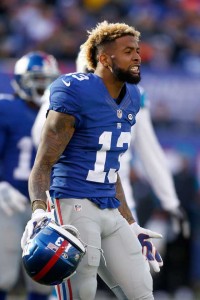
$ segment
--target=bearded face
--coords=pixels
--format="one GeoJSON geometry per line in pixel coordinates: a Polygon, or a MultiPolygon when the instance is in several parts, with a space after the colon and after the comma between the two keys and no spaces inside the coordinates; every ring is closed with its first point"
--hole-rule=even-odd
{"type": "Polygon", "coordinates": [[[112,67],[112,72],[115,77],[120,81],[129,83],[134,84],[138,84],[140,82],[141,78],[139,68],[138,66],[132,67],[125,70],[117,66],[117,65],[113,60],[112,67]]]}

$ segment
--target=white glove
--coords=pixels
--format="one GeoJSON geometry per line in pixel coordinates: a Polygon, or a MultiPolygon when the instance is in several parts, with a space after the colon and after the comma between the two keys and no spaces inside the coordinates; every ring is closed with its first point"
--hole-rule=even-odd
{"type": "Polygon", "coordinates": [[[8,216],[12,216],[15,212],[21,212],[25,211],[26,205],[28,201],[28,199],[16,189],[11,185],[7,182],[3,181],[4,182],[0,182],[0,209],[2,209],[8,216]]]}
{"type": "Polygon", "coordinates": [[[32,214],[32,216],[30,220],[28,222],[25,228],[25,230],[22,236],[21,241],[21,246],[22,250],[23,250],[26,243],[30,240],[33,233],[33,231],[37,224],[45,217],[49,218],[54,220],[54,217],[52,212],[46,212],[45,210],[41,209],[36,209],[32,214]]]}
{"type": "Polygon", "coordinates": [[[130,225],[132,231],[135,233],[139,240],[142,246],[142,252],[155,272],[159,272],[161,267],[163,266],[163,262],[161,257],[159,253],[156,249],[152,242],[151,238],[162,238],[162,235],[156,232],[150,231],[152,230],[145,229],[141,227],[135,222],[130,225]]]}

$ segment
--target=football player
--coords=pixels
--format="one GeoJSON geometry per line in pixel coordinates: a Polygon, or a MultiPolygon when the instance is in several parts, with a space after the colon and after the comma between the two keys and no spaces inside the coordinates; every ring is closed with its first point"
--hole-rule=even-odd
{"type": "MultiPolygon", "coordinates": [[[[18,60],[15,65],[12,83],[14,94],[0,94],[0,164],[1,168],[0,195],[0,223],[1,231],[0,235],[1,239],[0,256],[0,300],[4,300],[17,281],[20,270],[21,260],[21,255],[20,240],[25,226],[31,215],[31,209],[28,192],[28,180],[35,156],[36,152],[32,139],[31,130],[41,104],[41,97],[47,87],[59,74],[57,62],[53,56],[42,52],[30,52],[18,60]]],[[[25,275],[25,279],[27,283],[27,300],[46,300],[51,289],[32,281],[29,277],[25,275]]]]}
{"type": "Polygon", "coordinates": [[[135,117],[140,107],[140,94],[136,85],[140,80],[139,32],[133,28],[123,23],[110,24],[104,21],[91,31],[84,47],[87,53],[87,60],[94,73],[85,74],[81,73],[66,74],[58,78],[50,87],[50,103],[48,115],[42,131],[42,136],[33,168],[29,180],[29,191],[32,203],[33,214],[25,229],[21,242],[22,249],[30,237],[36,223],[40,221],[47,213],[46,190],[50,189],[51,196],[54,203],[56,220],[61,224],[71,224],[79,230],[81,238],[88,246],[86,254],[78,267],[75,275],[61,285],[57,286],[57,296],[61,299],[69,298],[91,300],[95,298],[97,283],[96,277],[101,258],[102,250],[109,270],[122,289],[128,299],[153,299],[152,288],[152,279],[147,261],[142,254],[143,249],[150,262],[158,272],[163,261],[150,241],[151,237],[162,237],[158,234],[140,227],[135,221],[126,203],[118,172],[121,156],[127,149],[130,143],[131,135],[131,128],[135,123],[135,117]]]}
{"type": "MultiPolygon", "coordinates": [[[[138,85],[140,93],[140,110],[137,116],[137,121],[134,127],[132,127],[132,134],[131,147],[125,152],[121,158],[121,161],[119,173],[128,204],[135,218],[137,219],[135,200],[133,194],[133,190],[130,181],[131,158],[132,156],[131,150],[134,150],[141,161],[145,170],[148,181],[160,202],[163,210],[167,211],[172,219],[172,226],[174,223],[174,232],[179,233],[181,230],[186,239],[190,234],[190,227],[187,216],[178,198],[175,188],[172,175],[168,167],[165,154],[158,140],[153,127],[149,107],[150,104],[146,93],[142,87],[138,85]]],[[[46,114],[49,106],[49,96],[50,92],[47,88],[42,100],[43,104],[34,123],[32,131],[33,140],[36,147],[39,145],[41,130],[46,118],[46,114]]],[[[87,65],[85,54],[80,50],[76,62],[76,71],[85,73],[89,72],[87,65]]],[[[165,239],[157,240],[157,243],[163,243],[165,239]]],[[[164,229],[163,234],[166,233],[164,229]]]]}
{"type": "MultiPolygon", "coordinates": [[[[186,215],[181,208],[180,202],[177,196],[171,174],[167,166],[165,154],[160,145],[154,131],[151,119],[148,100],[145,92],[143,88],[139,86],[141,96],[140,101],[140,110],[137,115],[137,121],[132,130],[132,140],[131,144],[141,160],[148,175],[149,181],[158,198],[161,200],[161,206],[173,216],[177,221],[177,225],[183,225],[177,229],[179,230],[183,230],[184,237],[189,235],[189,226],[186,215]]],[[[128,204],[135,218],[137,218],[135,207],[135,202],[129,177],[130,171],[131,150],[128,149],[121,158],[121,164],[119,172],[122,184],[128,204]]],[[[40,132],[45,121],[49,103],[49,96],[50,92],[48,88],[43,97],[43,104],[38,114],[33,127],[32,132],[34,142],[37,148],[40,140],[40,132]]],[[[102,263],[99,269],[99,274],[119,298],[122,297],[119,289],[106,268],[105,268],[102,263]]],[[[80,50],[76,62],[76,68],[77,72],[88,73],[86,58],[84,53],[80,50]]],[[[166,242],[165,238],[156,241],[157,248],[161,251],[164,247],[166,242]]],[[[163,229],[163,236],[167,232],[163,229]]],[[[158,229],[151,227],[153,231],[158,229]]],[[[160,227],[159,230],[162,228],[166,229],[166,227],[160,227]]]]}

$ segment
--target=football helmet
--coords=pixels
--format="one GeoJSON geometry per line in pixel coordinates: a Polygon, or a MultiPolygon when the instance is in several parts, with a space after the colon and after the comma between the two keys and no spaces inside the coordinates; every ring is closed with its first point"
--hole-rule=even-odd
{"type": "Polygon", "coordinates": [[[70,225],[61,226],[51,219],[44,217],[36,226],[31,237],[27,242],[22,253],[22,260],[25,270],[32,279],[37,282],[44,285],[56,285],[62,283],[64,279],[71,277],[75,272],[82,258],[86,252],[86,248],[80,240],[80,236],[78,230],[74,226],[70,225]]]}
{"type": "Polygon", "coordinates": [[[14,77],[11,83],[15,92],[23,99],[27,101],[31,101],[35,103],[40,106],[42,104],[41,97],[46,89],[60,74],[57,62],[54,56],[48,54],[44,52],[37,51],[35,52],[31,52],[25,55],[16,62],[14,69],[14,77]]]}

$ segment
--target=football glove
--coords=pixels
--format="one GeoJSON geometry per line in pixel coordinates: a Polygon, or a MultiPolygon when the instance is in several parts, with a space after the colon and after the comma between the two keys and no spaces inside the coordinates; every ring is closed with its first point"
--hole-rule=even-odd
{"type": "Polygon", "coordinates": [[[171,220],[172,228],[175,234],[180,234],[181,232],[184,238],[189,238],[190,236],[190,224],[186,213],[182,206],[179,206],[174,209],[169,211],[169,213],[171,220]]]}
{"type": "Polygon", "coordinates": [[[141,227],[135,222],[130,225],[132,231],[135,233],[139,240],[142,247],[142,252],[155,272],[160,272],[160,267],[164,266],[163,265],[163,261],[159,253],[156,249],[152,242],[151,238],[162,238],[162,235],[156,232],[150,231],[152,230],[145,229],[141,227]]]}
{"type": "Polygon", "coordinates": [[[21,212],[25,211],[26,205],[28,201],[28,199],[10,184],[8,182],[2,181],[4,182],[0,182],[0,209],[2,209],[8,216],[12,216],[15,212],[21,212]]]}
{"type": "Polygon", "coordinates": [[[54,220],[54,217],[53,212],[46,212],[45,210],[41,209],[36,209],[32,214],[32,216],[30,220],[28,222],[25,228],[25,230],[22,236],[21,241],[21,246],[22,250],[23,250],[26,243],[30,240],[33,233],[34,229],[39,222],[45,217],[49,218],[54,220]]]}

